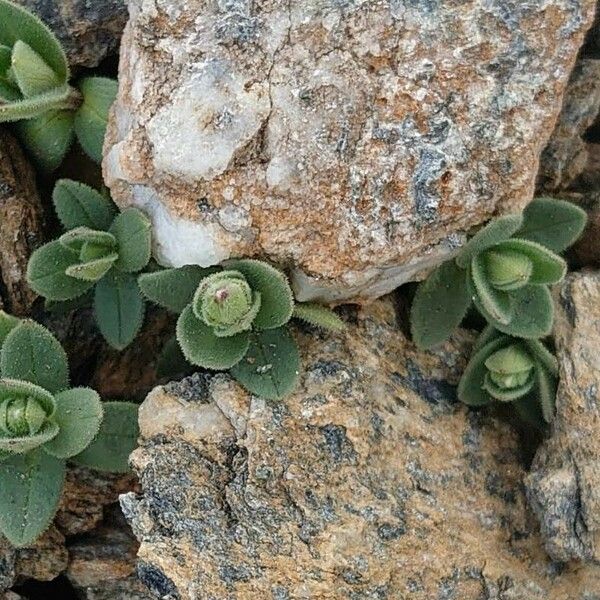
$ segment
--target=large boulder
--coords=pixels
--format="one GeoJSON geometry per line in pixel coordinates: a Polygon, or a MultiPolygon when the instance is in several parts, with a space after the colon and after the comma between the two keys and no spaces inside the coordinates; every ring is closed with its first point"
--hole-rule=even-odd
{"type": "Polygon", "coordinates": [[[119,95],[109,125],[104,164],[105,178],[118,204],[142,207],[153,219],[156,257],[165,265],[214,264],[234,255],[262,255],[291,268],[298,298],[336,300],[379,296],[449,256],[462,243],[463,233],[497,213],[519,210],[532,198],[539,156],[553,128],[573,63],[594,11],[595,0],[469,1],[409,0],[260,0],[193,0],[129,1],[130,19],[122,42],[119,95]]]}
{"type": "Polygon", "coordinates": [[[600,592],[600,567],[557,565],[548,560],[521,484],[527,469],[514,428],[486,414],[470,411],[456,402],[454,385],[465,365],[472,338],[462,331],[435,353],[419,353],[398,329],[390,305],[381,301],[360,312],[356,323],[342,337],[299,332],[304,368],[299,389],[286,400],[273,402],[250,396],[227,376],[198,375],[154,389],[140,409],[141,445],[131,457],[143,491],[121,496],[121,505],[140,542],[138,575],[157,597],[173,600],[243,599],[431,599],[582,600],[597,597],[600,592]]]}

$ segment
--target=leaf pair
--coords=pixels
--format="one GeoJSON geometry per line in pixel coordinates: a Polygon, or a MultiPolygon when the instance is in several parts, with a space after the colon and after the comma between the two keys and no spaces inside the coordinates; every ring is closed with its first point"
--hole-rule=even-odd
{"type": "Polygon", "coordinates": [[[50,332],[36,322],[20,320],[0,311],[0,530],[16,547],[29,544],[44,531],[56,512],[63,484],[67,458],[97,468],[120,471],[126,466],[126,458],[134,447],[137,436],[136,407],[125,403],[101,403],[98,393],[88,388],[70,388],[67,359],[62,347],[50,332]],[[120,445],[115,445],[115,434],[119,436],[120,445]]]}
{"type": "Polygon", "coordinates": [[[299,366],[299,357],[296,345],[286,326],[290,319],[295,316],[315,325],[338,331],[344,328],[343,322],[329,309],[316,305],[295,305],[292,291],[284,274],[267,263],[250,259],[227,261],[224,270],[216,268],[205,269],[193,266],[164,270],[141,275],[139,281],[140,287],[147,298],[173,312],[180,313],[177,325],[177,340],[183,353],[182,358],[173,343],[167,344],[159,361],[162,371],[185,371],[185,360],[195,365],[214,370],[230,369],[231,374],[251,392],[266,398],[281,398],[292,391],[297,381],[299,366]]]}
{"type": "Polygon", "coordinates": [[[53,197],[57,214],[68,231],[58,239],[43,246],[34,252],[29,260],[27,278],[34,291],[52,301],[67,301],[79,297],[94,288],[94,305],[96,321],[103,336],[114,348],[121,349],[127,346],[136,336],[142,324],[144,315],[144,302],[138,286],[136,274],[146,267],[150,259],[151,249],[151,229],[149,219],[138,209],[130,208],[118,214],[110,200],[86,185],[68,180],[59,180],[55,187],[53,197]]]}
{"type": "Polygon", "coordinates": [[[538,198],[529,205],[522,215],[511,215],[494,220],[473,237],[454,260],[443,264],[418,286],[411,310],[411,327],[414,341],[421,347],[428,348],[444,341],[461,322],[473,302],[480,313],[497,329],[509,335],[531,339],[543,337],[550,333],[553,321],[553,303],[547,286],[562,280],[566,271],[566,262],[555,253],[563,250],[575,241],[583,230],[586,220],[586,213],[571,203],[549,198],[538,198]]]}
{"type": "Polygon", "coordinates": [[[0,0],[0,122],[17,122],[16,130],[21,140],[41,167],[49,171],[59,167],[75,136],[88,156],[100,163],[109,110],[116,96],[117,86],[115,81],[100,77],[83,78],[77,84],[77,90],[69,85],[70,73],[65,53],[53,33],[33,14],[7,0],[0,0]]]}
{"type": "Polygon", "coordinates": [[[529,409],[528,421],[531,417],[532,404],[547,423],[553,419],[558,368],[556,359],[539,340],[520,339],[505,335],[488,326],[481,335],[474,348],[472,356],[464,372],[458,387],[459,400],[470,406],[484,406],[494,401],[507,402],[517,402],[519,412],[529,409]]]}

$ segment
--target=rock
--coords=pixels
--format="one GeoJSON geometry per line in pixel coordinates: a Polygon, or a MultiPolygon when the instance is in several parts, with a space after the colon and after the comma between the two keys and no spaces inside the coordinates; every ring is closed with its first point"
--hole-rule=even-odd
{"type": "Polygon", "coordinates": [[[586,168],[588,160],[588,148],[582,137],[585,132],[593,123],[600,109],[600,60],[592,59],[579,59],[572,74],[564,97],[563,106],[557,125],[548,143],[541,156],[540,169],[538,177],[538,188],[548,191],[567,188],[586,168]]]}
{"type": "Polygon", "coordinates": [[[104,58],[117,52],[121,35],[127,19],[127,11],[124,0],[104,0],[96,2],[85,0],[15,0],[15,2],[27,8],[39,16],[53,31],[59,39],[65,50],[71,67],[81,66],[90,68],[99,65],[104,58]]]}
{"type": "Polygon", "coordinates": [[[43,210],[37,190],[34,171],[25,158],[16,140],[4,129],[0,128],[0,276],[2,284],[2,297],[6,309],[16,315],[23,316],[28,314],[37,296],[29,287],[26,281],[26,270],[29,257],[33,250],[42,243],[43,210]]]}
{"type": "Polygon", "coordinates": [[[131,458],[143,491],[121,496],[122,509],[140,543],[137,574],[158,598],[183,600],[273,598],[457,600],[507,599],[516,600],[585,600],[600,594],[600,567],[557,565],[548,560],[521,484],[526,471],[515,430],[488,414],[470,411],[456,402],[455,389],[473,338],[461,331],[436,352],[420,353],[399,331],[390,304],[380,301],[358,313],[357,324],[342,336],[298,332],[304,367],[299,389],[284,401],[270,402],[250,396],[226,375],[195,375],[152,391],[139,412],[143,443],[131,458]]]}
{"type": "Polygon", "coordinates": [[[560,110],[562,95],[578,49],[593,16],[594,0],[558,0],[529,2],[409,0],[330,0],[323,2],[220,0],[213,2],[166,0],[159,2],[129,1],[130,18],[122,43],[119,95],[110,122],[105,148],[104,174],[114,198],[123,207],[133,203],[153,218],[156,256],[163,265],[215,264],[231,256],[261,255],[292,269],[297,298],[333,300],[374,298],[417,276],[420,271],[444,260],[461,244],[466,231],[495,214],[521,209],[532,197],[539,156],[560,110]]]}
{"type": "Polygon", "coordinates": [[[83,600],[145,600],[151,598],[150,594],[137,578],[135,571],[135,558],[138,545],[121,515],[115,523],[104,524],[92,532],[78,539],[69,546],[70,560],[66,575],[83,600]]]}
{"type": "Polygon", "coordinates": [[[546,550],[557,561],[578,560],[597,563],[600,558],[600,462],[600,359],[598,351],[600,341],[600,272],[582,272],[570,274],[561,286],[555,330],[556,349],[560,365],[560,382],[557,395],[557,412],[551,437],[538,452],[527,480],[528,497],[540,522],[546,550]]]}
{"type": "MultiPolygon", "coordinates": [[[[574,245],[571,250],[580,265],[587,266],[593,265],[600,266],[600,184],[597,192],[584,195],[585,201],[582,206],[587,210],[588,215],[588,219],[586,227],[580,239],[574,245]]],[[[600,177],[600,170],[598,174],[600,177]]]]}

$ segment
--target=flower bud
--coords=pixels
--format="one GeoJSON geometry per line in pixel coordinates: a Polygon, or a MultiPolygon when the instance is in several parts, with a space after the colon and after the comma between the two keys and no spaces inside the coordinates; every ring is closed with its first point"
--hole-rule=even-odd
{"type": "Polygon", "coordinates": [[[485,365],[488,370],[484,383],[485,389],[494,397],[499,400],[513,400],[523,396],[533,387],[535,363],[526,350],[520,344],[513,344],[494,353],[485,361],[485,365]]]}
{"type": "Polygon", "coordinates": [[[528,282],[534,266],[528,257],[521,253],[509,250],[496,250],[492,249],[485,253],[485,258],[486,272],[488,280],[493,287],[504,291],[517,289],[525,286],[528,282]]]}
{"type": "Polygon", "coordinates": [[[6,399],[0,406],[0,428],[4,430],[9,435],[17,437],[22,437],[36,434],[41,428],[45,421],[47,416],[43,408],[35,398],[28,396],[20,396],[6,399]]]}

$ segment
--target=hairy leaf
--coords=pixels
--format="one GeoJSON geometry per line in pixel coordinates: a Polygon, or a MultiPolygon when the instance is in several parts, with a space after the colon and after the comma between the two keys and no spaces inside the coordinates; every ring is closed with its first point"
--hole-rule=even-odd
{"type": "Polygon", "coordinates": [[[411,331],[414,342],[421,348],[430,348],[445,341],[464,318],[471,303],[471,295],[467,281],[467,276],[465,271],[461,269],[452,260],[443,264],[430,274],[428,278],[419,284],[411,308],[411,331]]]}
{"type": "Polygon", "coordinates": [[[536,379],[538,396],[544,420],[549,424],[554,418],[555,403],[557,387],[555,378],[548,372],[541,362],[539,362],[536,369],[536,379]]]}
{"type": "Polygon", "coordinates": [[[64,110],[50,110],[35,118],[21,121],[16,124],[16,131],[19,138],[35,162],[43,171],[50,172],[55,170],[62,162],[72,142],[73,136],[73,118],[71,112],[64,110]]]}
{"type": "Polygon", "coordinates": [[[42,427],[36,434],[17,437],[8,437],[4,435],[0,435],[0,450],[16,454],[20,454],[29,452],[41,446],[51,440],[58,435],[59,429],[58,424],[48,421],[42,427]]]}
{"type": "Polygon", "coordinates": [[[58,88],[55,88],[43,94],[36,95],[35,97],[16,100],[8,103],[0,103],[0,123],[5,122],[11,122],[38,117],[49,111],[59,111],[67,108],[69,104],[69,100],[72,90],[67,84],[58,88]]]}
{"type": "Polygon", "coordinates": [[[23,380],[3,378],[0,381],[0,402],[5,399],[14,396],[31,397],[40,405],[47,417],[53,417],[55,410],[55,403],[53,394],[36,384],[23,380]]]}
{"type": "Polygon", "coordinates": [[[140,275],[138,281],[143,294],[149,300],[175,313],[181,313],[186,306],[191,303],[200,282],[206,277],[218,271],[217,267],[205,268],[194,265],[190,265],[178,268],[166,269],[140,275]]]}
{"type": "Polygon", "coordinates": [[[249,343],[249,332],[245,331],[229,337],[217,337],[210,328],[194,314],[192,306],[188,305],[180,315],[177,324],[177,338],[186,359],[193,364],[209,369],[220,370],[228,369],[240,361],[247,352],[249,343]]]}
{"type": "Polygon", "coordinates": [[[96,284],[94,302],[96,320],[101,333],[110,345],[116,349],[121,350],[130,344],[136,336],[142,326],[145,310],[143,298],[138,286],[136,277],[127,273],[120,273],[112,270],[96,284]]]}
{"type": "Polygon", "coordinates": [[[587,219],[585,211],[569,202],[547,197],[540,197],[532,201],[525,209],[523,213],[524,220],[520,229],[515,233],[515,237],[529,240],[536,242],[557,253],[562,252],[576,241],[584,230],[587,219]]]}
{"type": "Polygon", "coordinates": [[[484,388],[484,381],[488,371],[485,362],[492,354],[510,342],[503,338],[497,338],[486,344],[472,355],[464,371],[458,387],[458,397],[460,401],[470,406],[482,406],[491,402],[492,398],[484,388]]]}
{"type": "Polygon", "coordinates": [[[471,279],[478,301],[493,318],[496,321],[505,324],[509,323],[512,318],[514,310],[511,295],[507,292],[497,289],[490,284],[487,278],[484,259],[482,255],[478,255],[473,257],[471,265],[471,279]]]}
{"type": "Polygon", "coordinates": [[[61,83],[66,83],[69,77],[69,71],[67,59],[60,43],[50,29],[38,18],[26,9],[6,0],[0,0],[0,44],[12,48],[19,39],[25,42],[38,53],[57,75],[61,83]]]}
{"type": "Polygon", "coordinates": [[[472,354],[474,354],[480,349],[488,343],[499,338],[504,335],[492,326],[488,324],[483,330],[477,339],[472,349],[472,354]]]}
{"type": "Polygon", "coordinates": [[[8,334],[0,352],[0,370],[5,378],[17,379],[30,382],[54,394],[67,388],[69,384],[67,356],[57,339],[44,327],[32,321],[26,320],[21,323],[8,334]]]}
{"type": "Polygon", "coordinates": [[[79,227],[87,227],[91,229],[106,231],[110,226],[116,214],[114,205],[104,196],[96,190],[82,183],[67,179],[62,179],[56,182],[53,193],[53,200],[56,212],[65,229],[70,230],[79,227]]]}
{"type": "Polygon", "coordinates": [[[78,253],[63,246],[58,239],[34,251],[28,263],[27,278],[30,285],[35,292],[51,300],[59,301],[72,299],[82,295],[93,286],[93,282],[73,278],[65,274],[68,267],[79,263],[78,253]]]}
{"type": "Polygon", "coordinates": [[[552,284],[558,282],[564,277],[567,267],[566,262],[559,256],[538,243],[527,240],[517,239],[512,239],[501,243],[498,247],[499,250],[505,250],[514,251],[526,256],[531,262],[533,268],[529,280],[529,284],[552,284]]]}
{"type": "Polygon", "coordinates": [[[43,446],[44,450],[55,457],[65,459],[77,455],[90,445],[98,433],[103,416],[102,404],[99,395],[93,390],[89,388],[74,388],[59,393],[55,396],[56,408],[53,420],[59,425],[59,434],[43,446]]]}
{"type": "Polygon", "coordinates": [[[101,163],[103,145],[107,124],[109,110],[116,97],[117,91],[117,81],[101,77],[89,77],[82,80],[77,84],[83,96],[83,102],[75,116],[75,130],[79,143],[87,154],[97,163],[101,163]]]}
{"type": "Polygon", "coordinates": [[[132,403],[124,402],[103,402],[104,412],[104,418],[98,434],[92,443],[80,454],[71,459],[75,463],[102,471],[123,473],[129,470],[128,462],[129,456],[136,447],[139,434],[138,417],[138,406],[132,403]]]}
{"type": "Polygon", "coordinates": [[[101,279],[111,268],[119,256],[115,253],[114,253],[107,256],[79,264],[70,266],[66,270],[66,274],[71,277],[87,281],[95,282],[101,279]]]}
{"type": "Polygon", "coordinates": [[[462,268],[467,268],[473,257],[496,244],[509,238],[518,230],[522,222],[522,215],[518,214],[512,214],[494,219],[474,236],[462,249],[456,259],[457,264],[462,268]]]}
{"type": "Polygon", "coordinates": [[[474,299],[476,307],[482,315],[498,330],[509,335],[529,339],[541,338],[550,334],[553,323],[554,314],[552,298],[546,286],[532,285],[516,290],[511,293],[514,311],[511,321],[507,325],[495,320],[492,316],[479,301],[476,296],[474,299]]]}
{"type": "Polygon", "coordinates": [[[0,310],[0,347],[1,347],[9,332],[17,326],[21,321],[21,319],[8,314],[2,310],[0,310]]]}
{"type": "Polygon", "coordinates": [[[13,74],[22,93],[25,97],[32,97],[36,95],[41,94],[60,86],[64,83],[37,52],[26,43],[19,39],[14,45],[12,51],[12,59],[11,64],[13,74]]]}
{"type": "Polygon", "coordinates": [[[303,303],[294,305],[293,317],[304,321],[312,325],[328,330],[336,332],[343,331],[346,327],[344,321],[331,309],[315,303],[303,303]]]}
{"type": "Polygon", "coordinates": [[[556,377],[558,376],[558,363],[555,357],[540,340],[533,339],[522,340],[529,350],[532,356],[536,358],[545,368],[549,373],[556,377]]]}
{"type": "Polygon", "coordinates": [[[279,399],[285,397],[293,391],[297,384],[300,366],[299,353],[295,342],[286,326],[281,328],[256,331],[251,334],[250,346],[246,355],[241,361],[231,368],[230,373],[242,386],[255,395],[268,399],[279,399]]]}
{"type": "Polygon", "coordinates": [[[109,249],[117,247],[117,241],[113,235],[109,232],[92,230],[86,227],[78,227],[63,234],[59,239],[62,245],[70,249],[79,253],[86,244],[92,244],[109,249]]]}
{"type": "Polygon", "coordinates": [[[149,219],[139,210],[135,208],[128,208],[116,217],[109,230],[117,240],[119,257],[114,266],[122,271],[131,273],[140,271],[148,264],[151,254],[151,224],[149,219]]]}
{"type": "Polygon", "coordinates": [[[156,369],[156,374],[158,378],[174,377],[178,375],[188,374],[194,368],[186,359],[177,341],[176,336],[171,336],[164,345],[157,360],[156,369]]]}
{"type": "Polygon", "coordinates": [[[281,271],[262,261],[250,259],[226,261],[227,268],[238,271],[243,274],[253,290],[259,292],[261,296],[261,304],[260,309],[253,322],[254,326],[259,329],[270,329],[279,327],[288,322],[292,315],[294,303],[293,294],[286,276],[281,271]]]}
{"type": "Polygon", "coordinates": [[[0,463],[0,522],[0,530],[14,546],[19,547],[30,545],[46,530],[55,514],[60,500],[65,476],[65,465],[63,461],[49,455],[40,449],[26,454],[12,456],[0,463]]]}

